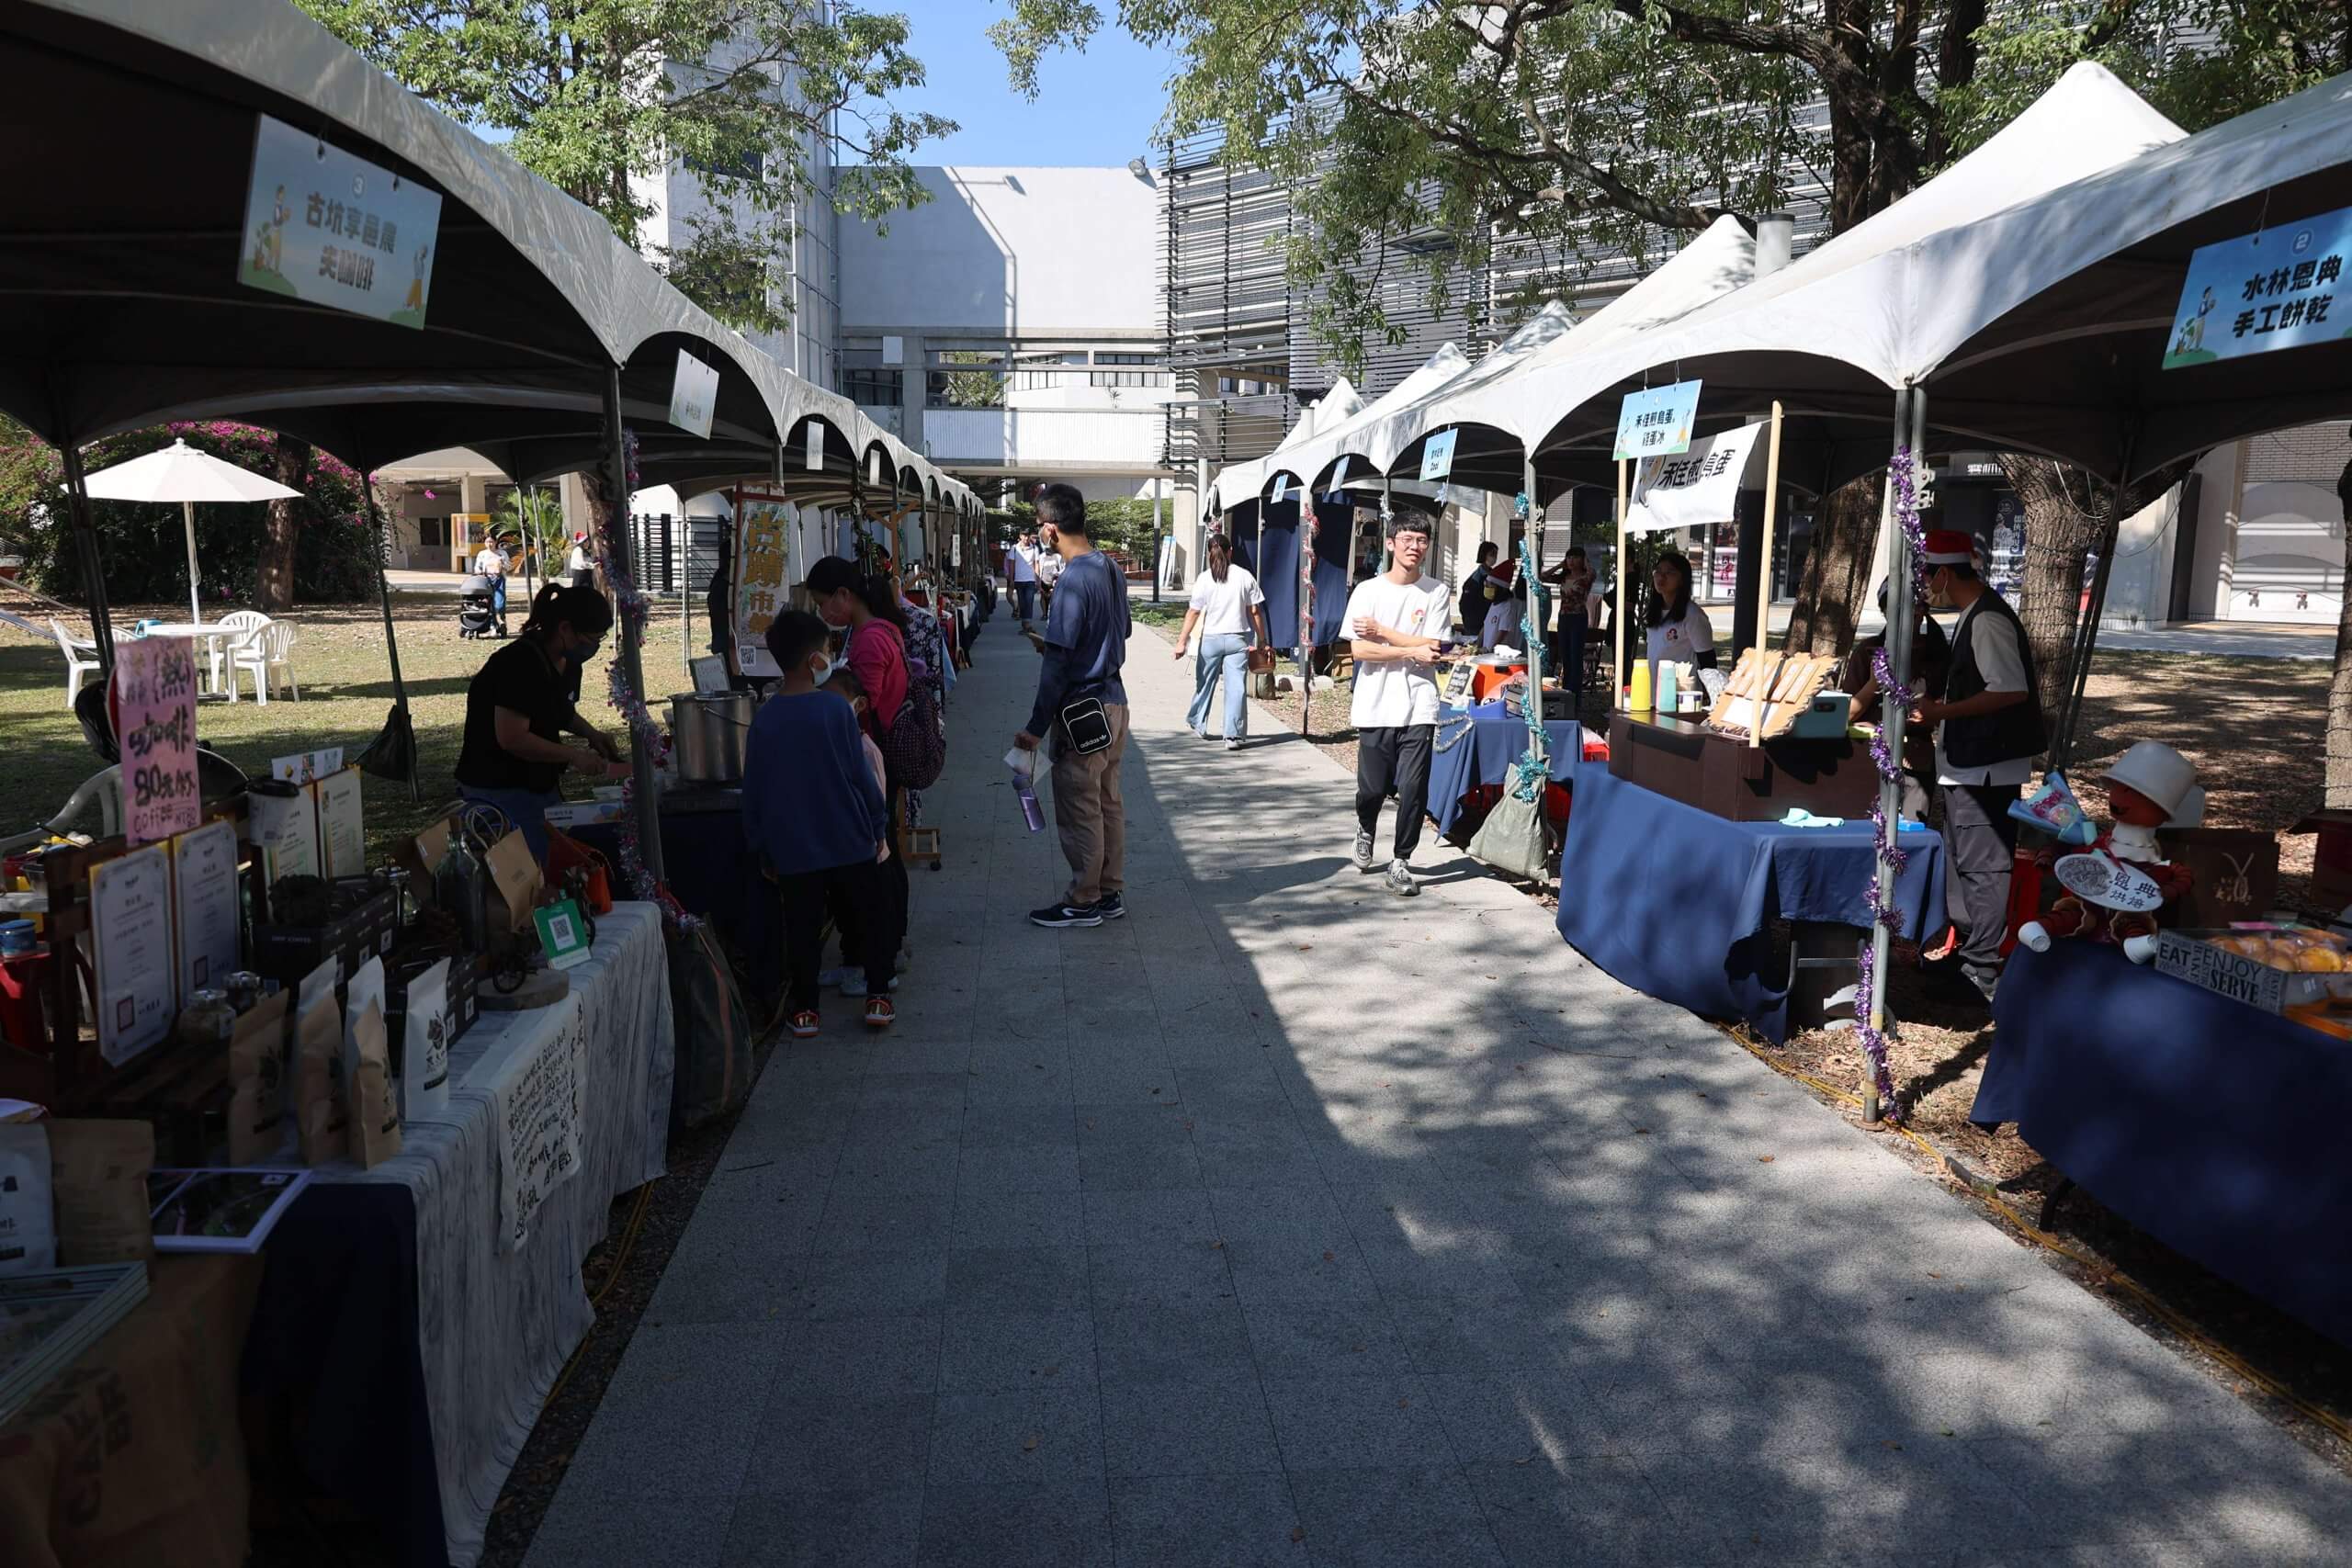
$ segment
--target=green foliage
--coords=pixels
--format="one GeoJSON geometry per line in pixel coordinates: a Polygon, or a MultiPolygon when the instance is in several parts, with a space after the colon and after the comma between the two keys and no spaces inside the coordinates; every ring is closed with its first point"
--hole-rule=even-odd
{"type": "MultiPolygon", "coordinates": [[[[1099,547],[1127,554],[1142,566],[1150,564],[1155,537],[1153,502],[1148,497],[1090,500],[1086,506],[1092,542],[1099,547]]],[[[1016,538],[1023,531],[1036,527],[1035,508],[1026,501],[989,510],[982,536],[985,549],[994,553],[1001,541],[1016,538]]],[[[1160,526],[1171,525],[1174,516],[1172,499],[1161,502],[1160,526]]]]}
{"type": "Polygon", "coordinates": [[[944,377],[946,392],[950,405],[961,409],[1001,408],[1003,404],[1005,380],[1001,369],[1001,356],[983,351],[963,350],[943,352],[942,364],[987,367],[948,371],[944,377]]]}
{"type": "Polygon", "coordinates": [[[954,131],[955,122],[895,107],[893,96],[924,84],[924,69],[909,51],[906,17],[775,0],[297,0],[300,6],[414,93],[471,128],[505,133],[516,159],[602,215],[633,246],[652,209],[632,184],[658,177],[678,160],[693,172],[711,212],[686,217],[656,258],[680,288],[721,320],[748,332],[776,332],[788,322],[789,302],[775,288],[795,239],[789,212],[812,187],[809,148],[823,144],[834,167],[831,194],[840,209],[870,220],[928,199],[907,160],[922,142],[954,131]]]}
{"type": "MultiPolygon", "coordinates": [[[[381,543],[370,533],[360,475],[327,453],[318,451],[299,519],[295,562],[295,597],[311,604],[373,597],[381,543]]],[[[0,541],[26,556],[28,578],[41,592],[75,604],[87,602],[58,459],[45,445],[33,453],[11,445],[0,458],[0,541]],[[8,480],[41,469],[41,482],[20,486],[8,480]]],[[[119,604],[186,603],[188,589],[183,511],[177,504],[92,502],[98,551],[109,599],[119,604]]],[[[195,509],[200,594],[209,615],[250,603],[264,537],[266,503],[198,503],[195,509]]],[[[274,471],[274,435],[258,427],[217,421],[168,424],[103,438],[84,447],[84,464],[94,472],[167,446],[175,438],[253,472],[274,471]]]]}
{"type": "Polygon", "coordinates": [[[501,537],[510,533],[518,534],[537,558],[537,570],[542,573],[560,568],[570,549],[570,532],[565,528],[560,495],[550,487],[517,487],[502,497],[495,517],[494,530],[501,537]]]}

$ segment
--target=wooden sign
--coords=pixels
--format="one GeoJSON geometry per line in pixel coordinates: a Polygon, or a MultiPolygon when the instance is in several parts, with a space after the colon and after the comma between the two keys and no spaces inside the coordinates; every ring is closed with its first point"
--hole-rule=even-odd
{"type": "Polygon", "coordinates": [[[1706,720],[1709,727],[1723,732],[1746,735],[1757,732],[1760,704],[1761,736],[1768,739],[1784,735],[1835,673],[1838,661],[1830,656],[1789,654],[1751,648],[1744,651],[1706,720]]]}

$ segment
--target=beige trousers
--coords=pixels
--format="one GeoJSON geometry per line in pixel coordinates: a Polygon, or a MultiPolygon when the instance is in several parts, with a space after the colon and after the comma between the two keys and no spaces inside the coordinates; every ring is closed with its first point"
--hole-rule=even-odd
{"type": "Polygon", "coordinates": [[[1125,818],[1120,770],[1128,731],[1128,707],[1124,704],[1102,705],[1111,737],[1110,745],[1091,754],[1079,754],[1057,736],[1057,751],[1051,770],[1055,818],[1061,848],[1074,873],[1067,901],[1075,906],[1092,905],[1105,893],[1124,890],[1125,818]]]}

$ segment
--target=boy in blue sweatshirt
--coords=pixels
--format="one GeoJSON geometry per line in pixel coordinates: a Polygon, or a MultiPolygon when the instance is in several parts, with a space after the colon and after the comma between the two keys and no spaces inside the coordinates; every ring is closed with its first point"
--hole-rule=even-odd
{"type": "MultiPolygon", "coordinates": [[[[787,610],[769,624],[764,640],[783,676],[778,689],[758,711],[748,735],[741,807],[746,840],[778,889],[784,923],[790,1033],[800,1039],[819,1032],[820,966],[823,927],[829,897],[865,912],[887,905],[881,862],[888,852],[888,807],[867,764],[854,707],[817,685],[829,666],[829,627],[814,614],[787,610]]],[[[876,920],[860,919],[844,934],[846,961],[864,969],[867,983],[865,1016],[868,1028],[886,1029],[896,1016],[888,994],[896,949],[876,920]]]]}

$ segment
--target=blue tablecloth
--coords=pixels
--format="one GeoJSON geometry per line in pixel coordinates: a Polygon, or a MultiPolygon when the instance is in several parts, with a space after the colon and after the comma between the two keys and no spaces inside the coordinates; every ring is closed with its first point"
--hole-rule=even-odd
{"type": "MultiPolygon", "coordinates": [[[[1569,943],[1621,982],[1708,1018],[1747,1020],[1777,1043],[1787,1036],[1786,970],[1771,962],[1770,923],[1775,918],[1867,926],[1873,831],[1866,820],[1831,829],[1797,829],[1721,818],[1612,776],[1604,762],[1577,762],[1569,777],[1575,800],[1564,847],[1558,929],[1569,943]]],[[[1900,840],[1909,857],[1894,892],[1903,937],[1918,941],[1945,923],[1940,837],[1929,830],[1905,830],[1900,840]]]]}
{"type": "Polygon", "coordinates": [[[2012,1121],[2033,1149],[2112,1211],[2175,1249],[2346,1345],[2352,1345],[2352,1167],[2342,1156],[2342,1127],[2352,1108],[2352,1044],[2130,963],[2116,949],[2079,941],[2059,942],[2046,954],[2019,949],[2007,965],[1995,1008],[1996,1031],[1971,1119],[1988,1126],[2012,1121]]]}
{"type": "MultiPolygon", "coordinates": [[[[775,1003],[784,988],[781,918],[774,885],[752,871],[737,808],[701,811],[664,811],[662,819],[665,881],[688,913],[707,918],[741,960],[755,1008],[775,1003]]],[[[617,829],[606,825],[571,829],[571,835],[605,854],[619,875],[617,829]]]]}
{"type": "MultiPolygon", "coordinates": [[[[1471,721],[1465,731],[1459,712],[1441,711],[1437,740],[1446,747],[1432,755],[1429,793],[1429,812],[1442,833],[1451,833],[1461,813],[1461,799],[1476,786],[1502,784],[1510,766],[1527,750],[1527,723],[1497,700],[1466,709],[1471,721]]],[[[1581,725],[1575,720],[1554,720],[1545,725],[1550,742],[1551,777],[1566,783],[1582,750],[1581,725]]]]}

